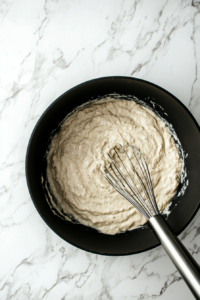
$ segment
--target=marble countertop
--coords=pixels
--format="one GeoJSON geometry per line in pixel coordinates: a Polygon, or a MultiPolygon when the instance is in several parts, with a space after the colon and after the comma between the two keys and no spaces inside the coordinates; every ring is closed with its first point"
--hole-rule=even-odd
{"type": "MultiPolygon", "coordinates": [[[[1,144],[0,171],[0,299],[38,299],[59,300],[63,299],[90,300],[157,299],[161,300],[174,299],[194,299],[162,247],[143,253],[126,257],[115,257],[99,256],[77,249],[64,241],[48,228],[35,209],[28,191],[25,176],[25,155],[30,134],[43,111],[61,94],[72,87],[87,80],[104,76],[117,75],[132,76],[150,81],[166,89],[182,101],[189,109],[200,124],[200,1],[194,0],[163,0],[159,1],[137,0],[77,0],[73,1],[43,0],[7,0],[0,2],[0,136],[1,144]]],[[[200,264],[200,210],[179,238],[200,264]]]]}

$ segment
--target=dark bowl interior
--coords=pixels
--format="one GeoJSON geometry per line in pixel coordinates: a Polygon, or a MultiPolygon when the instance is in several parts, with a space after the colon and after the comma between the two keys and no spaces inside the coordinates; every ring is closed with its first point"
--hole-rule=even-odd
{"type": "Polygon", "coordinates": [[[61,219],[52,213],[49,206],[46,201],[41,183],[42,161],[46,151],[50,134],[70,111],[92,98],[96,98],[114,92],[126,95],[133,95],[144,101],[148,97],[158,104],[162,106],[167,114],[166,118],[173,126],[185,151],[189,155],[186,159],[186,166],[188,171],[189,185],[184,196],[176,198],[173,202],[172,211],[166,221],[177,235],[182,232],[198,210],[200,190],[200,131],[198,125],[188,110],[181,102],[168,92],[161,88],[149,82],[133,78],[125,77],[106,77],[89,81],[79,85],[66,92],[51,104],[43,114],[37,123],[34,129],[29,142],[26,158],[26,175],[28,187],[33,201],[40,215],[50,228],[62,238],[76,247],[95,253],[109,255],[126,255],[141,252],[160,245],[158,240],[149,226],[130,231],[112,236],[100,233],[94,229],[79,224],[75,224],[61,219]]]}

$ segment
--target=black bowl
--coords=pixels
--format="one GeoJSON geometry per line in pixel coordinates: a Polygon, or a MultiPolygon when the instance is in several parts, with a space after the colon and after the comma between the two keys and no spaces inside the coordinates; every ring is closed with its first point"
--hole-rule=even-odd
{"type": "Polygon", "coordinates": [[[189,185],[184,196],[176,198],[173,202],[172,211],[167,219],[167,222],[173,230],[176,235],[180,234],[193,218],[198,209],[200,196],[200,130],[198,124],[185,106],[176,98],[171,94],[158,86],[143,80],[127,77],[106,77],[89,81],[81,84],[73,88],[62,95],[49,106],[38,121],[33,131],[28,145],[26,159],[26,175],[28,187],[34,204],[40,215],[50,228],[62,238],[73,245],[77,247],[93,253],[108,255],[127,255],[142,252],[146,250],[154,248],[160,244],[158,240],[149,226],[147,226],[143,229],[139,228],[131,231],[114,235],[108,235],[100,233],[96,230],[80,224],[75,224],[61,219],[57,216],[53,214],[45,198],[41,182],[42,161],[46,151],[50,134],[70,111],[92,98],[94,99],[100,96],[115,92],[119,94],[129,95],[133,95],[144,101],[147,97],[163,107],[167,114],[166,118],[173,126],[187,155],[186,166],[188,171],[189,185]]]}

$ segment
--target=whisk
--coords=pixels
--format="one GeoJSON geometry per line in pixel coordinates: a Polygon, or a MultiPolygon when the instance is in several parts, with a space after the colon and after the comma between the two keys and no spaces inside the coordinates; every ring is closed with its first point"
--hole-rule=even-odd
{"type": "Polygon", "coordinates": [[[119,145],[124,153],[129,166],[136,176],[138,185],[136,185],[125,164],[119,154],[115,147],[113,149],[119,161],[118,165],[108,153],[110,161],[110,167],[108,168],[105,166],[102,172],[105,178],[113,187],[118,193],[131,203],[134,207],[138,209],[141,214],[145,216],[160,242],[178,270],[192,292],[196,299],[200,299],[200,267],[188,251],[172,231],[159,212],[155,197],[149,169],[143,154],[137,149],[127,143],[128,148],[131,152],[135,162],[135,165],[122,145],[119,145]]]}

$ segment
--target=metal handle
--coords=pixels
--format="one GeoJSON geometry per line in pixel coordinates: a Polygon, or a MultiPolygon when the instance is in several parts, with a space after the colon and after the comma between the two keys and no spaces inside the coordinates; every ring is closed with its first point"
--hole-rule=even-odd
{"type": "Polygon", "coordinates": [[[196,299],[200,299],[200,267],[188,251],[172,231],[160,214],[150,218],[149,221],[150,224],[168,255],[185,281],[192,292],[196,299]]]}

